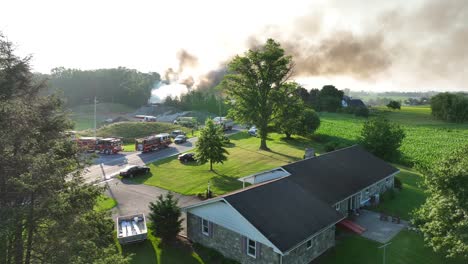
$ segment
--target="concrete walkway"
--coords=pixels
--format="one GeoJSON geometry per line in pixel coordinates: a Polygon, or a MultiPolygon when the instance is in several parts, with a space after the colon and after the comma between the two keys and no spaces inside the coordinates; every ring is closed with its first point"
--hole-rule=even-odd
{"type": "Polygon", "coordinates": [[[400,224],[397,224],[391,221],[391,217],[389,217],[389,221],[380,221],[380,214],[378,213],[366,210],[361,210],[361,214],[354,219],[353,222],[367,229],[362,235],[362,236],[375,241],[382,243],[387,243],[395,236],[404,228],[408,226],[408,222],[403,220],[400,221],[400,224]]]}

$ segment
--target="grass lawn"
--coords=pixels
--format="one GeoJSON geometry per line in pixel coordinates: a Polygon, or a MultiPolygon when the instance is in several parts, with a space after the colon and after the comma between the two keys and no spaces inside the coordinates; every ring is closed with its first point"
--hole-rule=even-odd
{"type": "MultiPolygon", "coordinates": [[[[396,237],[391,240],[391,244],[387,247],[386,256],[386,262],[394,264],[457,264],[466,263],[461,260],[450,260],[439,254],[434,253],[431,249],[424,246],[422,235],[406,230],[402,230],[396,237]]],[[[383,257],[383,250],[378,248],[381,244],[353,234],[347,234],[344,238],[338,240],[336,246],[322,256],[314,263],[327,264],[335,264],[342,263],[353,264],[382,263],[383,257]]]]}
{"type": "Polygon", "coordinates": [[[221,194],[241,188],[243,184],[236,179],[245,176],[265,170],[275,168],[296,160],[302,159],[305,147],[316,147],[310,141],[300,137],[292,140],[288,140],[282,139],[283,135],[275,134],[271,134],[267,144],[271,148],[272,152],[262,151],[258,150],[260,142],[259,138],[251,137],[247,133],[243,132],[230,136],[232,145],[228,149],[229,153],[228,160],[223,164],[213,164],[214,172],[209,172],[209,164],[201,165],[194,163],[182,164],[174,157],[158,161],[150,165],[151,169],[151,174],[145,177],[137,178],[134,181],[167,189],[186,195],[192,195],[206,191],[209,180],[211,183],[211,190],[216,194],[221,194]]]}
{"type": "Polygon", "coordinates": [[[105,195],[101,195],[98,199],[97,203],[95,206],[94,210],[99,211],[106,211],[111,209],[117,205],[117,201],[114,199],[105,195]]]}
{"type": "Polygon", "coordinates": [[[372,210],[384,212],[388,214],[397,215],[406,220],[410,220],[410,215],[413,210],[423,204],[426,198],[426,195],[423,191],[419,185],[422,180],[422,175],[413,170],[401,166],[397,166],[401,171],[397,177],[402,181],[403,185],[403,189],[395,193],[395,197],[391,200],[389,196],[384,195],[384,199],[382,203],[372,209],[372,210]]]}
{"type": "Polygon", "coordinates": [[[132,258],[130,262],[132,264],[206,264],[217,263],[222,264],[233,263],[222,256],[205,247],[198,246],[194,249],[186,243],[180,242],[174,245],[163,245],[158,237],[152,236],[150,227],[148,230],[148,239],[140,243],[125,245],[120,245],[117,241],[116,243],[119,250],[125,257],[133,254],[132,258]]]}

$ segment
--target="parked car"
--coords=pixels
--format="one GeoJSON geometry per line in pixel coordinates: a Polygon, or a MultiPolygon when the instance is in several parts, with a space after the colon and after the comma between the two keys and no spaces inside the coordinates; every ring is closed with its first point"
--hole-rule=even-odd
{"type": "Polygon", "coordinates": [[[253,136],[257,136],[257,133],[258,129],[254,126],[252,126],[248,131],[249,135],[253,136]]]}
{"type": "Polygon", "coordinates": [[[183,143],[187,141],[187,137],[184,135],[179,135],[175,137],[174,142],[174,143],[179,144],[183,143]]]}
{"type": "Polygon", "coordinates": [[[185,163],[193,161],[196,161],[195,157],[195,153],[185,153],[180,155],[179,154],[178,159],[179,161],[185,163]]]}
{"type": "Polygon", "coordinates": [[[170,135],[172,138],[175,138],[180,135],[186,135],[186,133],[181,130],[175,130],[171,132],[170,135]]]}
{"type": "Polygon", "coordinates": [[[148,173],[150,172],[150,168],[146,166],[132,165],[127,166],[127,167],[120,171],[119,175],[125,178],[128,177],[133,178],[134,176],[147,174],[148,173]]]}

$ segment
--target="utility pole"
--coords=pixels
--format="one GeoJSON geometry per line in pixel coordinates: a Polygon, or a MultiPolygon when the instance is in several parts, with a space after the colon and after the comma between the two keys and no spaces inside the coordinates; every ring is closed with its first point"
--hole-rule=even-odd
{"type": "Polygon", "coordinates": [[[94,138],[96,138],[96,123],[97,125],[96,118],[96,111],[97,99],[95,95],[94,100],[94,138]]]}
{"type": "Polygon", "coordinates": [[[380,248],[378,249],[383,248],[383,264],[387,263],[386,262],[386,247],[392,243],[390,242],[388,243],[383,245],[377,248],[380,248]]]}

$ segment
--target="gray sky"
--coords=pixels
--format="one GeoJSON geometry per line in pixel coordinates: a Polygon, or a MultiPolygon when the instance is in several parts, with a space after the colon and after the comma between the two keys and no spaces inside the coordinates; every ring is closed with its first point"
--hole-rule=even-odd
{"type": "Polygon", "coordinates": [[[188,76],[198,76],[217,68],[221,63],[270,37],[279,40],[289,54],[293,55],[296,65],[296,80],[309,88],[332,84],[342,88],[379,91],[388,90],[415,91],[432,90],[468,90],[468,0],[359,1],[355,0],[341,1],[302,1],[296,0],[278,1],[248,0],[226,1],[206,0],[188,1],[98,0],[65,1],[43,0],[39,1],[11,0],[1,0],[0,31],[16,44],[20,55],[32,54],[34,70],[45,73],[58,66],[85,69],[107,68],[122,66],[143,71],[156,71],[163,74],[168,67],[181,70],[181,78],[188,76]],[[192,58],[184,66],[179,62],[178,57],[183,48],[192,58]]]}

